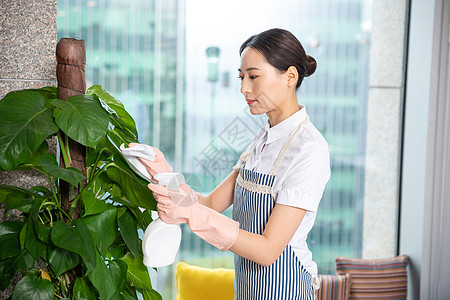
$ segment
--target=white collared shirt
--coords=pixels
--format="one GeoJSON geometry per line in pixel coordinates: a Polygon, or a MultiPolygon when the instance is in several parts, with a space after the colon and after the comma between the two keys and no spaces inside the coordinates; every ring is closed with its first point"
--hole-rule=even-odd
{"type": "MultiPolygon", "coordinates": [[[[326,184],[330,177],[330,165],[328,145],[324,138],[311,122],[307,122],[292,143],[278,169],[274,183],[273,192],[276,203],[301,208],[307,211],[298,229],[289,243],[303,265],[313,277],[317,274],[317,265],[312,260],[312,255],[306,243],[306,238],[314,223],[318,206],[326,184]]],[[[291,132],[307,117],[305,106],[300,106],[300,110],[288,118],[273,127],[268,124],[262,128],[253,142],[246,151],[250,151],[256,144],[255,149],[245,164],[245,168],[260,173],[269,174],[277,157],[291,132]]]]}

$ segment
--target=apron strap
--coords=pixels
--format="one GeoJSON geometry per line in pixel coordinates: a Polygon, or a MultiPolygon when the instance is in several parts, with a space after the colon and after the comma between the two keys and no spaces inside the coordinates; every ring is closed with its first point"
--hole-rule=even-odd
{"type": "Polygon", "coordinates": [[[254,140],[254,144],[252,148],[248,151],[243,152],[240,157],[240,158],[236,164],[232,169],[237,173],[239,173],[241,165],[246,162],[247,162],[248,158],[252,155],[256,148],[257,140],[264,134],[264,130],[263,132],[259,133],[255,139],[254,140]]]}
{"type": "MultiPolygon", "coordinates": [[[[293,141],[296,137],[305,124],[309,121],[309,117],[308,114],[303,122],[302,122],[292,131],[283,147],[278,156],[272,169],[270,173],[270,175],[275,175],[286,153],[293,141]]],[[[233,170],[237,173],[239,173],[240,168],[242,163],[243,163],[247,162],[248,158],[252,155],[255,150],[256,146],[256,142],[255,144],[251,150],[245,152],[241,154],[240,159],[237,163],[233,168],[233,170]]]]}
{"type": "Polygon", "coordinates": [[[306,116],[305,120],[302,122],[292,131],[283,147],[278,156],[270,173],[270,175],[275,175],[280,165],[283,160],[285,155],[293,141],[297,136],[300,131],[303,127],[309,120],[309,116],[306,116]]]}

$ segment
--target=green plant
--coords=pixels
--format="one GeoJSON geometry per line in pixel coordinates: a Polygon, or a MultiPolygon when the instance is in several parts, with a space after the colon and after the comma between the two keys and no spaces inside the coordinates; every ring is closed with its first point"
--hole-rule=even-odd
{"type": "Polygon", "coordinates": [[[64,101],[57,98],[56,87],[22,90],[9,93],[0,102],[0,170],[22,170],[35,169],[46,176],[49,188],[37,185],[28,190],[0,184],[0,202],[5,202],[5,209],[16,209],[22,211],[23,221],[6,221],[0,224],[0,289],[4,290],[10,285],[11,279],[17,272],[26,271],[13,292],[13,299],[52,299],[56,298],[85,299],[137,299],[137,290],[146,299],[162,299],[152,288],[148,271],[142,261],[141,242],[138,236],[138,229],[145,229],[151,221],[150,211],[156,209],[156,203],[145,181],[135,174],[127,164],[118,148],[122,144],[138,141],[135,123],[122,104],[104,89],[97,85],[88,89],[86,95],[71,96],[64,101]],[[71,156],[68,145],[69,137],[86,147],[86,177],[80,171],[72,167],[71,156]],[[56,134],[63,163],[59,164],[58,158],[48,152],[48,139],[56,134]],[[61,205],[61,185],[63,181],[69,183],[70,209],[64,209],[61,205]]]}

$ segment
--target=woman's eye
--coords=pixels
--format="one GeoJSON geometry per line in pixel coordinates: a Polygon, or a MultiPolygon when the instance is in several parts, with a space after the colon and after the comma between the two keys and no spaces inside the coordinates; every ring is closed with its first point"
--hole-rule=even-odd
{"type": "MultiPolygon", "coordinates": [[[[248,78],[252,79],[252,80],[257,78],[259,76],[256,75],[252,75],[254,76],[248,76],[248,78]]],[[[246,76],[238,76],[238,78],[242,81],[245,77],[246,76]]]]}

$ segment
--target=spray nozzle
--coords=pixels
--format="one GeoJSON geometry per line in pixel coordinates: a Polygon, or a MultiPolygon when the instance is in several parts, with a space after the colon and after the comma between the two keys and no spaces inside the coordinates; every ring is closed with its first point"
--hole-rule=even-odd
{"type": "Polygon", "coordinates": [[[183,175],[180,173],[159,173],[154,176],[154,179],[158,181],[158,185],[165,186],[170,190],[177,191],[178,191],[178,186],[185,183],[185,179],[183,175]]]}

